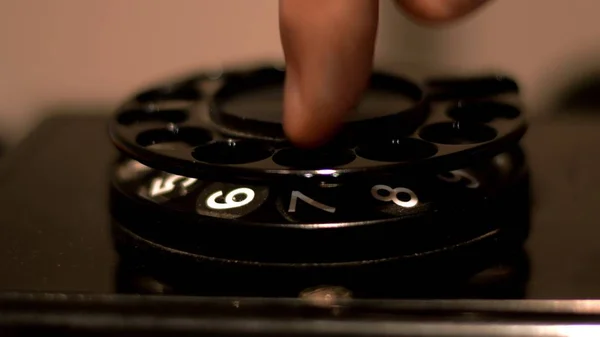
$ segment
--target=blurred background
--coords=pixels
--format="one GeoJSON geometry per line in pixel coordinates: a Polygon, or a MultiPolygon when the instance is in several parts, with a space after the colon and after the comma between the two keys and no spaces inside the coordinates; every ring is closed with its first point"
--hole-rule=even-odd
{"type": "MultiPolygon", "coordinates": [[[[120,100],[146,84],[190,70],[281,58],[276,0],[0,0],[0,139],[10,145],[19,141],[46,115],[58,113],[109,113],[120,100]]],[[[376,57],[378,61],[417,63],[426,66],[442,66],[466,72],[482,69],[497,69],[512,75],[520,82],[529,112],[533,116],[568,112],[575,105],[597,105],[600,73],[600,28],[597,17],[600,12],[600,0],[496,0],[472,17],[443,28],[420,27],[410,22],[396,10],[391,2],[383,1],[381,7],[381,21],[376,57]]]]}

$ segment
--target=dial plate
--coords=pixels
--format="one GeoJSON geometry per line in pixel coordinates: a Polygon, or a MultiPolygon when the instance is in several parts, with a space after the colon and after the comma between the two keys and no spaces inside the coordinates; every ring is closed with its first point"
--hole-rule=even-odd
{"type": "Polygon", "coordinates": [[[316,178],[330,182],[349,180],[369,174],[403,173],[408,174],[425,171],[450,171],[466,166],[477,157],[492,156],[517,143],[525,132],[526,128],[514,81],[503,77],[465,79],[461,81],[434,81],[434,87],[419,85],[419,80],[412,80],[382,72],[374,72],[370,88],[354,120],[348,121],[336,138],[322,149],[314,149],[315,155],[304,152],[304,158],[287,154],[296,151],[283,137],[280,121],[280,93],[285,73],[275,68],[266,67],[250,70],[224,72],[219,78],[200,76],[170,85],[159,86],[137,95],[118,110],[109,128],[113,141],[124,154],[147,165],[176,174],[203,179],[210,175],[223,179],[264,179],[303,180],[316,178]],[[329,162],[320,160],[310,160],[323,151],[346,155],[347,160],[329,162]],[[485,90],[474,91],[479,95],[459,94],[466,83],[479,83],[485,90]],[[434,96],[444,90],[455,93],[449,96],[434,96]]]}

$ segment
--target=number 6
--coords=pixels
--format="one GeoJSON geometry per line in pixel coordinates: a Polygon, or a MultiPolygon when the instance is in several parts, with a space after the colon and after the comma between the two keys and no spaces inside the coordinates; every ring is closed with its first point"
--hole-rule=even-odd
{"type": "Polygon", "coordinates": [[[225,203],[219,203],[215,200],[223,195],[223,191],[218,191],[209,196],[206,202],[207,206],[212,209],[222,210],[236,208],[244,206],[248,204],[253,200],[255,196],[255,192],[251,189],[247,188],[238,188],[228,193],[225,197],[225,203]],[[238,194],[242,194],[246,196],[243,200],[239,201],[235,201],[233,198],[238,194]]]}

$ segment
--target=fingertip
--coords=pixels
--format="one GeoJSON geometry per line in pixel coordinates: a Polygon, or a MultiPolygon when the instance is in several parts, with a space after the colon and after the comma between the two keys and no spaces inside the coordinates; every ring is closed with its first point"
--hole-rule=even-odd
{"type": "Polygon", "coordinates": [[[414,18],[420,21],[428,23],[443,23],[453,21],[465,16],[479,8],[490,0],[396,0],[396,3],[406,12],[414,18]]]}
{"type": "Polygon", "coordinates": [[[335,106],[331,106],[326,109],[324,105],[320,105],[309,98],[303,97],[299,88],[300,84],[296,81],[293,72],[286,78],[284,107],[283,126],[286,136],[295,146],[303,148],[313,148],[321,146],[329,140],[334,135],[337,130],[337,125],[334,118],[330,115],[341,113],[331,110],[338,108],[335,106]],[[323,112],[328,108],[328,113],[323,112]]]}
{"type": "Polygon", "coordinates": [[[299,147],[314,147],[322,144],[332,137],[338,130],[345,117],[358,102],[371,74],[377,23],[378,6],[376,0],[330,0],[326,1],[296,0],[280,0],[280,26],[282,43],[286,60],[286,85],[284,99],[284,129],[289,139],[299,147]]]}
{"type": "Polygon", "coordinates": [[[333,137],[334,133],[335,127],[323,128],[314,128],[313,123],[300,122],[296,121],[292,122],[289,121],[284,123],[284,130],[288,139],[298,148],[317,148],[325,144],[333,137]]]}

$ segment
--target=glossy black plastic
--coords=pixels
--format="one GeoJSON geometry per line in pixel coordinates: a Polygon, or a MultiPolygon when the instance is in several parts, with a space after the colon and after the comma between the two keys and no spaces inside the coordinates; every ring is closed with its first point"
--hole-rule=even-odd
{"type": "Polygon", "coordinates": [[[428,79],[410,79],[383,72],[374,72],[368,92],[380,96],[365,103],[366,108],[357,107],[357,111],[334,140],[323,149],[315,149],[313,154],[301,151],[308,158],[315,158],[324,152],[346,154],[338,160],[288,160],[298,154],[283,137],[281,123],[282,89],[285,73],[273,66],[253,69],[224,71],[220,77],[201,76],[189,78],[178,84],[151,89],[127,102],[118,110],[110,124],[110,132],[113,142],[127,156],[147,165],[172,173],[204,179],[288,179],[305,181],[334,183],[372,174],[423,172],[443,172],[463,167],[476,157],[492,157],[518,141],[527,130],[518,100],[515,82],[504,77],[430,81],[428,86],[422,85],[428,79]],[[263,142],[259,147],[248,146],[238,150],[226,144],[244,144],[246,139],[263,142]],[[406,153],[392,156],[389,150],[398,147],[393,144],[407,144],[406,153]],[[189,105],[169,114],[174,104],[189,105]],[[188,137],[188,130],[195,130],[201,137],[188,137]],[[465,90],[478,93],[474,95],[464,94],[465,90]],[[159,146],[163,142],[168,142],[167,146],[159,146]]]}
{"type": "Polygon", "coordinates": [[[348,267],[363,264],[376,264],[431,255],[451,255],[451,251],[469,250],[473,247],[483,247],[504,237],[518,246],[526,236],[527,226],[529,180],[523,154],[517,147],[491,159],[474,163],[470,167],[437,175],[426,174],[406,176],[377,175],[351,183],[330,185],[274,184],[258,181],[239,181],[231,183],[180,176],[153,169],[126,158],[118,162],[113,170],[112,208],[116,233],[135,247],[146,246],[151,250],[165,251],[184,259],[188,255],[200,260],[233,261],[239,265],[261,264],[292,268],[348,267]],[[525,218],[518,220],[505,218],[504,209],[509,209],[525,218]]]}
{"type": "MultiPolygon", "coordinates": [[[[286,141],[281,123],[283,112],[283,85],[285,78],[285,72],[268,68],[248,72],[235,72],[224,75],[223,84],[214,96],[210,108],[210,117],[220,131],[241,136],[280,141],[286,141]]],[[[418,85],[399,77],[384,73],[376,72],[372,76],[368,87],[361,102],[357,106],[353,114],[347,119],[345,130],[359,135],[365,130],[371,130],[376,127],[386,127],[391,123],[398,134],[404,133],[411,134],[426,117],[423,102],[424,94],[422,88],[418,85]]]]}

